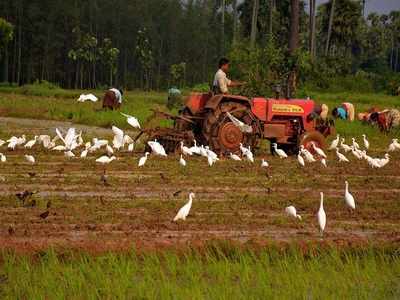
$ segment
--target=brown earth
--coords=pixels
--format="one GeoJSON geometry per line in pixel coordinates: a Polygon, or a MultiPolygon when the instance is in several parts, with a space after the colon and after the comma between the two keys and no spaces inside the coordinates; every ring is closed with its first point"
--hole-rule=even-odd
{"type": "MultiPolygon", "coordinates": [[[[203,158],[187,158],[188,167],[183,169],[178,163],[178,157],[172,156],[165,159],[151,156],[145,166],[139,170],[137,162],[141,154],[122,152],[117,154],[118,160],[107,166],[107,184],[100,180],[104,169],[93,161],[104,153],[100,152],[91,155],[86,159],[65,159],[62,152],[44,151],[39,147],[29,150],[19,149],[10,153],[3,145],[0,149],[7,157],[7,163],[0,164],[0,248],[26,252],[43,250],[49,247],[81,249],[97,252],[128,249],[134,247],[141,249],[165,247],[175,247],[179,245],[198,245],[215,240],[228,240],[240,243],[256,243],[261,245],[273,242],[304,242],[344,244],[358,243],[389,244],[400,245],[400,153],[393,154],[390,164],[379,170],[371,170],[365,162],[357,161],[349,154],[351,164],[337,164],[334,154],[330,154],[327,169],[323,169],[318,162],[301,170],[294,157],[284,161],[263,153],[257,154],[257,164],[220,160],[211,169],[203,158]],[[319,206],[319,191],[325,192],[325,208],[327,215],[327,226],[323,239],[319,233],[315,216],[319,206]],[[171,221],[178,210],[186,201],[189,192],[195,192],[196,196],[190,215],[185,222],[175,223],[171,221]],[[344,204],[344,180],[348,180],[358,208],[353,212],[348,211],[344,204]],[[285,217],[284,207],[294,204],[303,218],[302,222],[285,217]],[[14,195],[25,190],[38,192],[23,203],[14,195]],[[33,154],[38,162],[33,166],[26,164],[23,155],[27,153],[33,154]],[[267,171],[259,167],[261,157],[267,158],[271,166],[267,171]],[[49,216],[43,220],[39,215],[46,211],[50,201],[49,216]]],[[[30,138],[35,134],[50,132],[54,136],[54,127],[68,127],[72,124],[59,122],[0,118],[0,138],[26,133],[30,138]]],[[[111,131],[84,126],[83,131],[90,136],[109,137],[111,131]]],[[[383,146],[373,149],[376,156],[384,156],[383,146]]]]}

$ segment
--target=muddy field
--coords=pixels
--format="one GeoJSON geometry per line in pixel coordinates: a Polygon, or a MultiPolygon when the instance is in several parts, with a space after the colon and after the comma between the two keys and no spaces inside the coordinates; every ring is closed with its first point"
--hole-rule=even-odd
{"type": "MultiPolygon", "coordinates": [[[[350,154],[346,155],[351,159],[351,164],[338,164],[334,153],[330,153],[326,170],[318,162],[301,169],[294,157],[284,160],[271,156],[264,151],[258,152],[255,164],[225,160],[218,161],[211,169],[204,158],[187,158],[187,168],[180,167],[177,155],[165,159],[151,156],[144,168],[137,168],[137,162],[142,153],[117,152],[118,160],[107,166],[106,180],[102,180],[103,168],[94,162],[103,152],[94,153],[85,159],[66,159],[62,152],[44,151],[40,146],[30,150],[18,149],[10,153],[3,145],[0,151],[7,155],[7,162],[0,165],[0,248],[11,248],[21,251],[41,250],[50,246],[98,251],[127,249],[131,247],[148,248],[168,247],[185,243],[201,244],[207,241],[218,239],[230,240],[242,243],[266,244],[272,242],[308,241],[313,242],[331,242],[339,244],[365,243],[370,242],[377,244],[400,244],[400,152],[392,154],[390,163],[384,169],[372,170],[365,161],[358,161],[350,154]],[[320,191],[325,192],[325,210],[327,214],[327,225],[324,239],[320,236],[315,215],[318,209],[320,191]],[[183,223],[171,222],[177,211],[187,200],[189,192],[195,192],[196,196],[189,218],[183,223]],[[349,212],[344,205],[344,180],[349,180],[350,189],[356,200],[356,212],[349,212]],[[302,222],[285,216],[284,207],[294,204],[303,218],[302,222]],[[38,192],[23,203],[16,197],[16,193],[26,191],[38,192]],[[37,164],[31,166],[24,160],[23,153],[35,155],[37,164]],[[260,168],[260,158],[266,158],[271,166],[266,170],[260,168]],[[48,209],[49,213],[45,219],[39,216],[48,209]]],[[[0,119],[0,138],[26,133],[30,138],[35,134],[54,133],[54,126],[70,126],[58,122],[0,119]]],[[[109,137],[110,130],[84,127],[85,137],[109,137]]],[[[372,144],[371,154],[383,156],[386,143],[381,145],[372,144]]]]}

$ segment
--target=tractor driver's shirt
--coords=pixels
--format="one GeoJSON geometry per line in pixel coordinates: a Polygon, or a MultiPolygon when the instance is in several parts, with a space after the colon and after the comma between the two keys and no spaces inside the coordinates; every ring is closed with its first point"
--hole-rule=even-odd
{"type": "Polygon", "coordinates": [[[110,91],[112,91],[115,95],[116,98],[119,103],[122,103],[122,97],[121,93],[118,89],[114,88],[111,88],[110,91]]]}
{"type": "Polygon", "coordinates": [[[221,69],[220,69],[216,72],[213,83],[213,88],[214,92],[218,94],[222,93],[223,94],[228,93],[228,87],[231,83],[231,80],[228,79],[226,73],[221,69]]]}

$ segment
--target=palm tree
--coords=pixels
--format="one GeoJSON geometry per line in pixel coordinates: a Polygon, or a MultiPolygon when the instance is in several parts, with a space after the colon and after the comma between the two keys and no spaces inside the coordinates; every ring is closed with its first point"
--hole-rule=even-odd
{"type": "Polygon", "coordinates": [[[253,10],[252,17],[251,32],[250,41],[251,47],[254,47],[255,45],[257,33],[257,22],[259,7],[259,0],[254,0],[253,3],[253,10]]]}
{"type": "Polygon", "coordinates": [[[330,41],[332,30],[333,21],[335,8],[335,0],[331,0],[331,5],[329,21],[327,37],[326,45],[325,50],[325,56],[329,55],[328,54],[330,41]]]}
{"type": "Polygon", "coordinates": [[[315,10],[316,6],[316,0],[310,0],[310,23],[309,21],[310,29],[309,28],[310,36],[310,44],[309,46],[311,59],[313,60],[315,56],[315,52],[316,32],[316,14],[315,10]]]}

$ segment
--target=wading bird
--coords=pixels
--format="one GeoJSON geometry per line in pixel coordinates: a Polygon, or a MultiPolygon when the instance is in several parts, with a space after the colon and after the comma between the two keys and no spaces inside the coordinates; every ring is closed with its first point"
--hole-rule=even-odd
{"type": "Polygon", "coordinates": [[[195,194],[194,193],[190,193],[189,196],[189,201],[179,210],[177,214],[173,220],[175,222],[181,219],[181,220],[185,220],[189,213],[191,208],[193,199],[195,196],[195,194]]]}
{"type": "Polygon", "coordinates": [[[280,149],[277,148],[277,144],[275,143],[273,143],[272,146],[274,150],[275,153],[281,158],[286,158],[288,157],[284,150],[280,149]]]}
{"type": "Polygon", "coordinates": [[[31,164],[35,164],[35,158],[31,155],[25,155],[25,157],[26,161],[30,163],[31,164]]]}
{"type": "Polygon", "coordinates": [[[351,193],[350,193],[348,188],[349,186],[348,181],[345,181],[345,202],[347,206],[354,210],[355,208],[355,202],[354,198],[351,193]]]}
{"type": "Polygon", "coordinates": [[[321,234],[322,236],[325,229],[326,223],[326,214],[324,210],[323,203],[324,199],[324,195],[322,191],[320,194],[320,206],[317,214],[317,218],[321,234]]]}
{"type": "Polygon", "coordinates": [[[302,219],[300,215],[298,214],[297,213],[296,208],[293,206],[289,206],[285,208],[285,211],[288,216],[296,218],[300,220],[302,219]]]}
{"type": "Polygon", "coordinates": [[[139,129],[141,128],[139,123],[138,119],[132,116],[121,112],[121,116],[122,115],[127,118],[128,125],[129,123],[131,126],[135,128],[139,128],[139,129]]]}
{"type": "Polygon", "coordinates": [[[145,162],[146,163],[148,156],[150,153],[148,152],[146,152],[144,156],[140,158],[138,163],[138,167],[140,167],[144,166],[145,162]]]}

